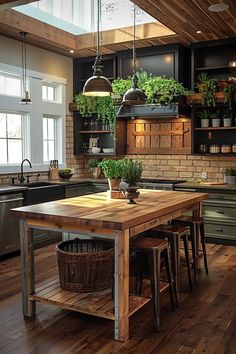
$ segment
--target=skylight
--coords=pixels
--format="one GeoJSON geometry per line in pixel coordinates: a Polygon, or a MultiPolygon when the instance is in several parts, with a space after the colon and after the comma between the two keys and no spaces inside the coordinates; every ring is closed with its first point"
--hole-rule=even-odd
{"type": "MultiPolygon", "coordinates": [[[[16,7],[13,9],[33,18],[76,35],[85,33],[94,32],[96,29],[96,21],[97,17],[96,13],[97,5],[97,0],[41,0],[25,5],[16,7]]],[[[133,25],[133,3],[128,0],[101,0],[101,30],[106,30],[125,27],[133,25]]],[[[152,22],[157,22],[155,19],[137,7],[136,14],[136,25],[152,22]]]]}

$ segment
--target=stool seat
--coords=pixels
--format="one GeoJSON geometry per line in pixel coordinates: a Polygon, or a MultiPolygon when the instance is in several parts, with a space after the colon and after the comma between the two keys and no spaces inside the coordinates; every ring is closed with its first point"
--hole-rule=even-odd
{"type": "Polygon", "coordinates": [[[164,236],[166,237],[174,235],[180,236],[180,237],[184,235],[188,232],[188,228],[186,226],[176,225],[160,225],[150,230],[152,231],[166,234],[162,236],[164,236]]]}
{"type": "Polygon", "coordinates": [[[173,220],[180,223],[183,222],[183,224],[187,225],[189,222],[189,225],[187,226],[189,226],[194,223],[203,223],[203,218],[201,217],[195,218],[197,217],[188,216],[183,216],[185,215],[181,216],[176,219],[173,220]]]}
{"type": "Polygon", "coordinates": [[[151,237],[140,237],[139,239],[135,240],[133,244],[131,244],[131,249],[135,248],[135,250],[140,250],[146,252],[153,250],[159,250],[160,252],[166,248],[167,246],[168,248],[168,240],[166,239],[155,239],[151,237]]]}

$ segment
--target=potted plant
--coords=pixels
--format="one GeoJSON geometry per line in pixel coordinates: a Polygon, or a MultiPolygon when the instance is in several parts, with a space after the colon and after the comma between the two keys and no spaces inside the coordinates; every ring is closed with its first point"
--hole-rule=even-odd
{"type": "Polygon", "coordinates": [[[203,111],[198,112],[198,116],[201,120],[201,127],[209,127],[209,122],[210,114],[209,110],[205,109],[201,110],[203,111]]]}
{"type": "Polygon", "coordinates": [[[227,168],[224,173],[224,182],[230,184],[236,184],[236,168],[227,168]]]}
{"type": "Polygon", "coordinates": [[[198,90],[201,95],[201,101],[202,105],[207,106],[215,106],[216,103],[214,94],[216,93],[217,89],[217,82],[215,79],[211,79],[208,75],[207,73],[203,72],[202,73],[198,75],[197,80],[198,78],[198,82],[197,84],[198,90]]]}
{"type": "Polygon", "coordinates": [[[230,127],[232,124],[232,106],[231,109],[226,108],[224,109],[223,110],[223,126],[226,127],[230,127]]]}
{"type": "Polygon", "coordinates": [[[87,164],[91,172],[92,178],[95,178],[96,179],[100,177],[101,173],[101,167],[99,166],[100,160],[95,158],[93,158],[88,160],[87,164]]]}
{"type": "Polygon", "coordinates": [[[137,182],[139,182],[141,178],[142,172],[142,164],[138,160],[134,160],[136,161],[129,159],[131,160],[124,160],[123,167],[123,179],[127,184],[127,186],[124,193],[126,197],[128,200],[128,204],[133,204],[137,203],[133,200],[139,196],[139,192],[136,190],[138,189],[137,182]]]}
{"type": "Polygon", "coordinates": [[[110,190],[119,190],[119,186],[121,181],[121,179],[123,176],[123,171],[124,161],[123,159],[119,160],[107,159],[103,159],[99,164],[100,168],[101,167],[105,177],[108,179],[109,186],[110,190]]]}
{"type": "Polygon", "coordinates": [[[215,112],[210,113],[210,117],[212,121],[212,127],[220,127],[220,113],[219,109],[217,110],[213,111],[215,112]]]}

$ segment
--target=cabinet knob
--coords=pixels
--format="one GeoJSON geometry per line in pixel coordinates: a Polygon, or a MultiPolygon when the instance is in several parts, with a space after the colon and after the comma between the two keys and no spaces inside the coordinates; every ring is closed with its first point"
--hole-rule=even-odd
{"type": "Polygon", "coordinates": [[[223,229],[217,228],[214,230],[218,232],[223,232],[223,229]]]}
{"type": "Polygon", "coordinates": [[[222,210],[216,210],[216,213],[223,214],[224,214],[224,211],[222,210]]]}

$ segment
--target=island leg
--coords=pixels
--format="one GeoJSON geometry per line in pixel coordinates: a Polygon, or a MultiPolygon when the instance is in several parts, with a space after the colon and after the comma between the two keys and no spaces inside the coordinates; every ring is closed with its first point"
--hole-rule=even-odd
{"type": "Polygon", "coordinates": [[[33,237],[32,233],[30,229],[25,220],[20,220],[20,235],[21,257],[21,264],[22,286],[22,292],[23,312],[24,316],[30,317],[36,314],[36,308],[35,301],[31,301],[28,296],[35,292],[35,281],[34,260],[33,237]]]}
{"type": "Polygon", "coordinates": [[[122,231],[115,231],[115,268],[114,291],[114,305],[115,315],[114,332],[115,332],[114,339],[125,342],[129,337],[129,230],[122,231]]]}

